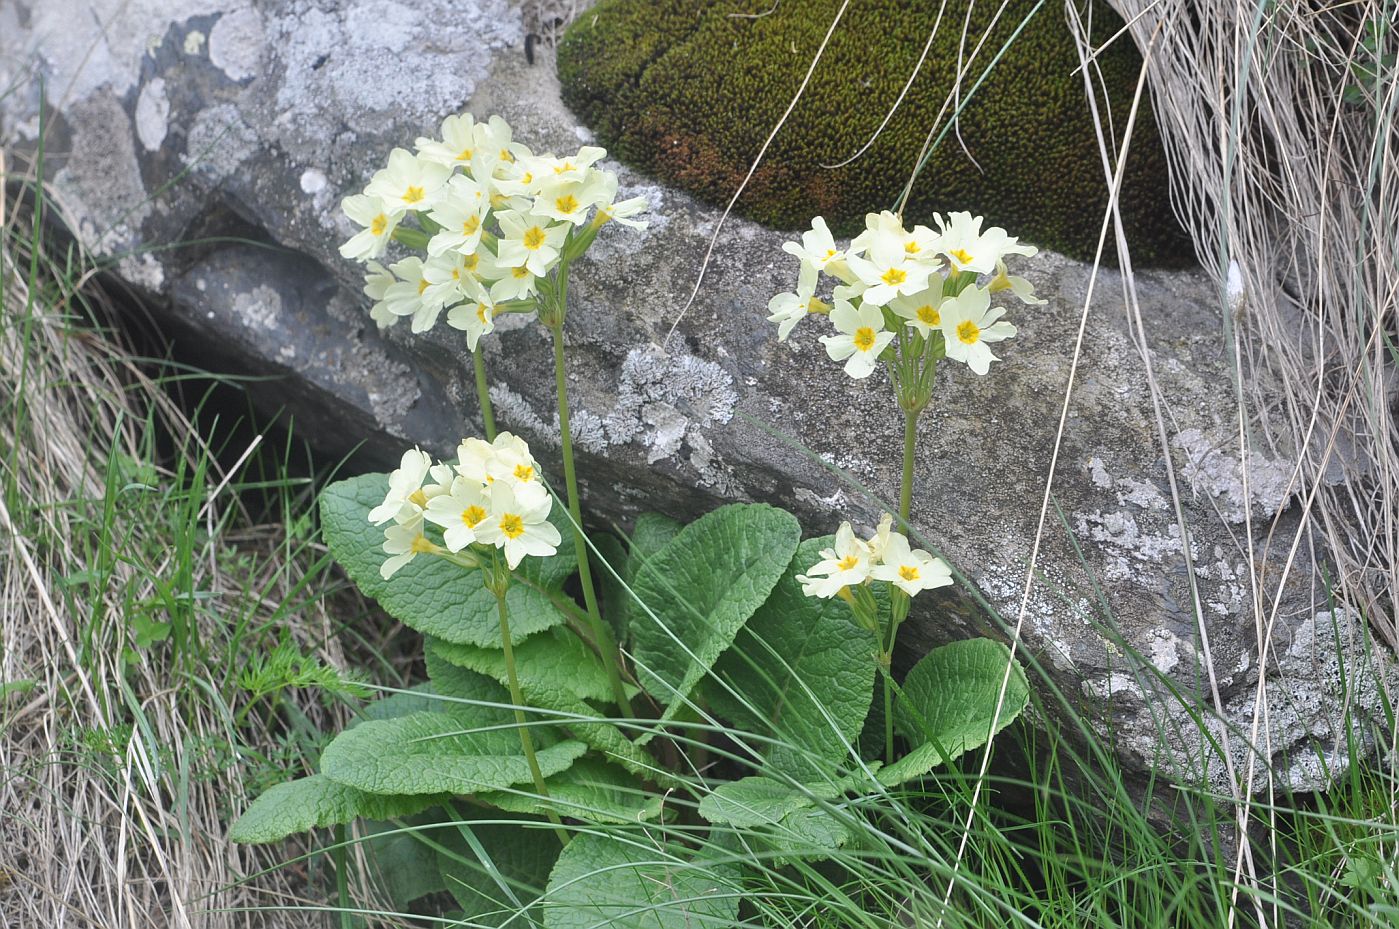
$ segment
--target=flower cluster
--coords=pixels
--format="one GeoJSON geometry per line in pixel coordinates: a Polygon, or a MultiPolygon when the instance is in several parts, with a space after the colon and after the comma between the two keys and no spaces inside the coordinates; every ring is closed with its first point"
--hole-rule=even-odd
{"type": "Polygon", "coordinates": [[[388,495],[367,517],[374,526],[392,522],[385,530],[384,551],[391,556],[380,569],[386,580],[419,554],[457,553],[474,544],[502,549],[511,570],[527,555],[546,556],[554,554],[562,537],[548,519],[553,499],[540,480],[539,469],[525,441],[505,431],[492,442],[470,437],[461,442],[455,463],[434,463],[429,455],[416,448],[404,453],[399,468],[390,474],[388,495]],[[428,537],[428,523],[441,528],[441,544],[428,537]]]}
{"type": "Polygon", "coordinates": [[[849,522],[843,522],[836,534],[833,547],[821,551],[822,560],[809,568],[807,574],[797,576],[804,594],[818,598],[847,597],[849,588],[868,584],[875,580],[889,582],[911,597],[924,590],[950,585],[952,581],[950,568],[943,560],[920,549],[911,549],[907,536],[892,530],[892,515],[885,514],[873,536],[866,540],[855,535],[849,522]]]}
{"type": "Polygon", "coordinates": [[[984,375],[995,358],[988,344],[1014,336],[1017,328],[1001,319],[1004,309],[991,307],[991,295],[1006,290],[1026,304],[1043,304],[1027,280],[1009,275],[1004,260],[1011,255],[1033,256],[1038,251],[995,226],[982,231],[982,218],[962,212],[934,216],[938,231],[919,224],[910,232],[893,212],[867,215],[866,229],[843,248],[835,242],[823,218],[817,216],[800,241],[784,244],[783,248],[801,261],[796,292],[775,295],[769,303],[769,320],[778,324],[778,340],[784,340],[801,320],[812,314],[828,315],[837,333],[820,338],[832,360],[845,361],[845,372],[853,378],[867,378],[896,337],[911,332],[918,349],[926,345],[984,375]],[[815,296],[822,273],[835,279],[831,304],[815,296]]]}
{"type": "Polygon", "coordinates": [[[382,329],[407,316],[415,333],[431,329],[445,310],[448,325],[465,331],[472,351],[501,312],[534,310],[542,281],[561,263],[583,253],[609,219],[638,228],[646,223],[632,218],[647,208],[643,197],[615,202],[618,183],[615,173],[594,167],[606,154],[602,148],[586,145],[570,156],[538,155],[514,139],[511,128],[498,115],[479,123],[468,113],[444,119],[440,139],[417,138],[414,152],[394,148],[385,167],[374,174],[363,193],[345,198],[342,209],[362,229],[340,248],[342,256],[367,264],[365,293],[374,300],[371,316],[382,329]],[[426,252],[383,265],[380,261],[392,241],[426,252]]]}

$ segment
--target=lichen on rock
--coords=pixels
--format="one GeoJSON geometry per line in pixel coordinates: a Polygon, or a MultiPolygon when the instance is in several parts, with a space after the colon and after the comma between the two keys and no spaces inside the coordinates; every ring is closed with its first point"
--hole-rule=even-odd
{"type": "MultiPolygon", "coordinates": [[[[880,125],[897,101],[939,13],[939,5],[879,0],[850,5],[824,52],[808,86],[736,205],[739,213],[780,228],[796,228],[821,213],[839,233],[859,228],[866,212],[890,208],[904,185],[932,126],[946,126],[957,64],[985,37],[949,113],[966,102],[953,130],[944,135],[913,191],[907,213],[918,220],[937,210],[969,209],[1031,241],[1080,258],[1093,255],[1107,198],[1102,162],[1072,36],[1059,9],[1023,0],[1009,3],[993,22],[1000,4],[948,4],[920,73],[882,131],[880,125]],[[979,88],[971,92],[983,69],[1005,44],[1004,56],[979,88]],[[878,131],[878,137],[864,154],[844,167],[827,168],[855,156],[878,131]]],[[[826,0],[605,0],[573,23],[558,51],[565,101],[593,126],[602,144],[629,163],[713,202],[727,203],[792,99],[840,4],[826,0]]],[[[1179,265],[1191,261],[1190,248],[1168,203],[1166,162],[1149,104],[1139,110],[1120,202],[1138,264],[1179,265]]],[[[1142,61],[1130,42],[1115,41],[1095,58],[1095,76],[1111,100],[1098,102],[1105,122],[1118,132],[1125,126],[1142,61]]],[[[1094,40],[1101,43],[1122,24],[1109,9],[1093,7],[1094,40]]]]}

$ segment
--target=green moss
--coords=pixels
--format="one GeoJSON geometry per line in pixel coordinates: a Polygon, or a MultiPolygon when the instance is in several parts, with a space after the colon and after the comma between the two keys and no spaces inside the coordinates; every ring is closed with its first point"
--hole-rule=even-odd
{"type": "MultiPolygon", "coordinates": [[[[773,8],[772,0],[604,0],[573,24],[558,50],[565,100],[619,159],[714,203],[727,203],[800,84],[839,4],[837,0],[782,0],[769,15],[749,16],[773,8]]],[[[739,213],[780,228],[802,228],[818,213],[846,235],[862,228],[864,213],[893,206],[952,87],[966,4],[950,2],[918,80],[872,147],[850,165],[832,170],[822,166],[850,159],[872,137],[902,89],[938,14],[940,3],[863,0],[851,4],[804,94],[737,205],[739,213]]],[[[934,211],[969,210],[1029,241],[1081,258],[1093,255],[1107,197],[1098,146],[1071,36],[1057,4],[1049,3],[1033,16],[962,112],[959,133],[946,135],[916,183],[905,216],[920,222],[934,211]]],[[[1141,264],[1182,265],[1194,259],[1168,203],[1166,162],[1150,107],[1144,104],[1139,113],[1121,200],[1134,257],[1141,264]]],[[[1125,127],[1142,60],[1123,36],[1097,59],[1102,83],[1109,89],[1111,126],[1119,134],[1125,127]]],[[[1012,0],[991,32],[963,87],[968,87],[1034,7],[1033,2],[1012,0]]],[[[974,4],[965,55],[986,31],[999,3],[974,4]]],[[[1102,4],[1094,5],[1095,37],[1109,37],[1122,23],[1102,4]]]]}

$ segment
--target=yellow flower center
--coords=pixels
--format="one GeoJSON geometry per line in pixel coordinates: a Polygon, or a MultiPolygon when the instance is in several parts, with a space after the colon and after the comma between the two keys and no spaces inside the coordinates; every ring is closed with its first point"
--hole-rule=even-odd
{"type": "Polygon", "coordinates": [[[518,280],[527,277],[530,273],[527,266],[521,266],[513,268],[511,272],[513,277],[518,280]]]}
{"type": "Polygon", "coordinates": [[[508,203],[508,198],[503,194],[499,192],[492,192],[490,200],[492,206],[498,208],[502,207],[508,203]]]}
{"type": "Polygon", "coordinates": [[[374,217],[370,224],[370,231],[375,237],[383,235],[387,229],[389,220],[385,214],[381,213],[374,217]]]}
{"type": "Polygon", "coordinates": [[[959,340],[965,344],[970,345],[978,342],[980,330],[978,326],[969,320],[965,320],[957,326],[956,331],[959,340]]]}
{"type": "Polygon", "coordinates": [[[407,203],[416,203],[422,201],[425,195],[424,189],[420,186],[408,186],[402,197],[403,201],[407,203]]]}
{"type": "Polygon", "coordinates": [[[936,326],[940,324],[940,313],[931,305],[922,305],[916,311],[916,315],[919,320],[925,324],[931,326],[936,326]]]}
{"type": "Polygon", "coordinates": [[[525,231],[522,240],[523,245],[530,250],[538,250],[545,242],[546,236],[543,230],[539,226],[534,226],[525,231]]]}
{"type": "Polygon", "coordinates": [[[488,514],[485,509],[478,505],[471,505],[461,512],[461,521],[469,528],[473,528],[478,524],[485,519],[488,514]]]}
{"type": "Polygon", "coordinates": [[[904,565],[899,567],[898,573],[903,580],[908,581],[913,581],[919,579],[920,573],[918,568],[910,565],[904,565]]]}
{"type": "Polygon", "coordinates": [[[461,150],[456,156],[456,160],[461,161],[470,161],[473,155],[473,149],[468,147],[461,150]]]}
{"type": "Polygon", "coordinates": [[[903,270],[896,268],[890,268],[879,278],[885,283],[892,286],[896,286],[904,283],[907,278],[907,274],[903,270]]]}
{"type": "Polygon", "coordinates": [[[507,149],[501,149],[499,154],[501,159],[506,162],[513,162],[514,158],[511,152],[507,149]]]}
{"type": "Polygon", "coordinates": [[[913,240],[905,241],[904,248],[906,254],[911,255],[919,253],[922,249],[917,242],[913,240]]]}
{"type": "Polygon", "coordinates": [[[428,499],[423,489],[419,488],[408,496],[408,500],[420,507],[426,507],[428,504],[428,499]]]}
{"type": "Polygon", "coordinates": [[[515,539],[522,535],[525,530],[523,520],[518,514],[507,513],[502,515],[499,524],[499,528],[502,533],[510,539],[515,539]]]}
{"type": "Polygon", "coordinates": [[[566,162],[554,168],[554,172],[557,176],[567,172],[575,170],[575,169],[571,162],[566,162]]]}
{"type": "Polygon", "coordinates": [[[513,473],[515,478],[522,482],[528,482],[533,480],[534,476],[534,470],[532,466],[525,464],[520,464],[515,467],[513,473]]]}
{"type": "Polygon", "coordinates": [[[479,264],[479,255],[473,253],[464,258],[462,263],[465,270],[472,272],[476,270],[479,264]]]}
{"type": "Polygon", "coordinates": [[[478,319],[484,326],[488,321],[488,313],[486,305],[483,303],[477,303],[477,314],[478,319]]]}
{"type": "Polygon", "coordinates": [[[838,569],[842,571],[850,570],[856,567],[859,562],[858,556],[853,554],[845,557],[837,563],[838,569]]]}
{"type": "Polygon", "coordinates": [[[462,225],[462,233],[469,236],[474,234],[480,226],[480,219],[476,214],[472,214],[465,219],[462,225]]]}
{"type": "Polygon", "coordinates": [[[458,281],[460,280],[460,269],[454,267],[451,273],[453,280],[458,281]]]}
{"type": "Polygon", "coordinates": [[[425,278],[420,280],[418,288],[418,294],[421,296],[428,287],[429,283],[425,278]]]}
{"type": "Polygon", "coordinates": [[[825,260],[829,260],[837,254],[837,249],[831,248],[826,251],[824,258],[825,260]]]}
{"type": "Polygon", "coordinates": [[[412,541],[410,545],[410,551],[414,554],[425,554],[435,552],[437,547],[422,534],[420,532],[412,541]]]}
{"type": "Polygon", "coordinates": [[[948,252],[947,254],[960,264],[964,265],[972,263],[974,259],[965,249],[955,249],[948,252]]]}
{"type": "Polygon", "coordinates": [[[869,351],[874,345],[876,341],[876,337],[875,330],[870,327],[861,327],[856,330],[853,337],[853,341],[856,348],[861,351],[869,351]]]}
{"type": "Polygon", "coordinates": [[[557,198],[555,203],[556,211],[562,214],[570,214],[576,211],[578,207],[578,202],[574,196],[569,193],[564,196],[557,198]]]}
{"type": "Polygon", "coordinates": [[[532,172],[526,171],[521,178],[521,182],[525,184],[530,184],[533,180],[533,176],[532,172]]]}

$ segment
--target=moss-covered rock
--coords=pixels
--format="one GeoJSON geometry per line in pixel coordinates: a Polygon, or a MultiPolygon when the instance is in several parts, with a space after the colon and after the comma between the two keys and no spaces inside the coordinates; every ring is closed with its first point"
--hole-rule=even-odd
{"type": "MultiPolygon", "coordinates": [[[[791,100],[840,3],[835,0],[690,0],[604,0],[571,26],[558,51],[565,101],[594,128],[602,143],[620,158],[710,201],[726,203],[791,100]]],[[[944,136],[916,183],[905,215],[919,221],[933,211],[968,209],[1035,243],[1078,257],[1092,256],[1107,197],[1095,132],[1070,34],[1057,4],[1048,3],[1035,14],[1033,0],[1012,0],[992,30],[964,86],[968,88],[1028,15],[1028,21],[961,113],[959,131],[944,136]]],[[[894,205],[951,90],[967,4],[950,2],[922,71],[887,126],[865,153],[844,168],[822,167],[847,160],[867,143],[897,99],[937,17],[940,3],[864,0],[851,4],[805,93],[736,206],[745,215],[781,228],[802,228],[816,213],[847,234],[861,227],[864,213],[894,205]]],[[[1121,202],[1137,262],[1176,266],[1191,261],[1189,243],[1168,206],[1166,158],[1148,105],[1138,115],[1121,202]]],[[[1119,37],[1097,60],[1115,133],[1124,129],[1142,60],[1130,42],[1119,37]]],[[[985,33],[999,3],[976,3],[972,9],[965,55],[985,33]]],[[[1094,7],[1095,35],[1110,36],[1122,22],[1100,3],[1094,7]]]]}

